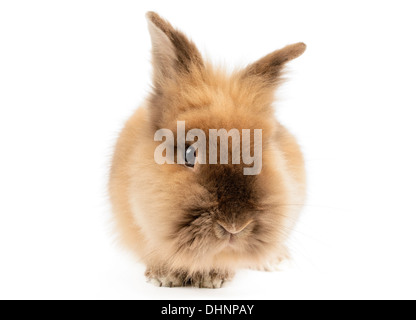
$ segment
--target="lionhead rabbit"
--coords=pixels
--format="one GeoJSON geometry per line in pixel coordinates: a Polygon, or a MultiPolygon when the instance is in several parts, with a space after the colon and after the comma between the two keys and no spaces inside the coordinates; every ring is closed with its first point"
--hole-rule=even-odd
{"type": "MultiPolygon", "coordinates": [[[[183,286],[188,285],[210,288],[218,288],[231,279],[238,268],[266,269],[277,264],[288,255],[285,242],[297,219],[305,196],[305,178],[303,158],[295,138],[275,119],[273,106],[274,92],[280,82],[284,64],[304,53],[306,46],[302,43],[297,43],[271,53],[241,70],[228,74],[206,63],[193,42],[155,13],[149,12],[147,16],[152,43],[153,77],[153,90],[143,106],[138,109],[128,121],[119,138],[113,159],[109,187],[116,224],[123,243],[132,249],[147,266],[146,277],[158,286],[183,286]],[[205,163],[187,159],[186,155],[195,151],[188,141],[185,147],[177,145],[167,146],[165,152],[175,154],[175,164],[160,164],[155,159],[155,151],[161,142],[155,140],[155,133],[160,129],[170,129],[174,136],[178,137],[178,121],[185,124],[187,131],[197,128],[209,135],[210,129],[237,129],[238,133],[248,129],[252,133],[261,128],[261,141],[251,139],[250,146],[260,148],[261,169],[257,174],[245,174],[243,168],[250,167],[242,163],[205,163]]],[[[228,139],[229,150],[235,151],[234,139],[228,139]]],[[[207,148],[218,143],[209,141],[207,148]]]]}

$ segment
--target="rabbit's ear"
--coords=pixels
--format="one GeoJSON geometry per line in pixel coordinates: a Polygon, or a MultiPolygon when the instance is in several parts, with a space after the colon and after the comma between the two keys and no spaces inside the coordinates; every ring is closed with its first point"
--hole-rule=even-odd
{"type": "Polygon", "coordinates": [[[153,12],[146,13],[152,44],[152,56],[154,68],[154,84],[156,88],[162,86],[165,79],[173,79],[180,74],[192,72],[196,68],[202,69],[203,65],[203,61],[200,53],[193,42],[188,39],[183,33],[173,28],[169,22],[163,19],[157,14],[153,12]]]}
{"type": "Polygon", "coordinates": [[[269,54],[257,61],[247,66],[243,73],[243,78],[258,78],[266,84],[274,85],[278,83],[281,73],[285,64],[290,61],[298,57],[303,54],[306,49],[306,45],[303,43],[297,43],[284,47],[283,49],[277,50],[269,54]]]}

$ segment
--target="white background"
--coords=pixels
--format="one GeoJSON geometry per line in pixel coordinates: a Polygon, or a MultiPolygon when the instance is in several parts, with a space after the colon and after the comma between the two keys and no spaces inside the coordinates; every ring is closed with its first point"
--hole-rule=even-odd
{"type": "Polygon", "coordinates": [[[416,298],[416,213],[415,88],[416,60],[414,1],[154,1],[0,1],[0,298],[74,299],[117,298],[138,299],[168,298],[182,299],[323,299],[416,298]],[[144,15],[147,10],[157,11],[190,36],[205,54],[217,62],[231,66],[242,66],[286,44],[302,41],[309,45],[305,55],[290,64],[289,80],[278,92],[277,112],[279,117],[298,137],[306,155],[309,178],[309,198],[302,219],[290,240],[294,261],[279,273],[239,272],[234,282],[219,290],[157,288],[145,282],[143,265],[115,244],[106,192],[107,175],[114,143],[124,122],[143,100],[150,87],[150,42],[144,15]]]}

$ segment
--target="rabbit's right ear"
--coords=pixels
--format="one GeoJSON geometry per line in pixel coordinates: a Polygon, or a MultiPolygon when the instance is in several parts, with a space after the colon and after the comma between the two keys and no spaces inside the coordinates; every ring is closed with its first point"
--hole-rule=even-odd
{"type": "Polygon", "coordinates": [[[199,69],[203,68],[203,60],[201,55],[194,43],[187,38],[183,33],[173,28],[170,23],[162,18],[154,12],[149,12],[146,14],[152,43],[152,60],[154,68],[154,85],[156,89],[162,89],[165,80],[170,79],[174,79],[180,75],[192,72],[195,68],[199,69]]]}

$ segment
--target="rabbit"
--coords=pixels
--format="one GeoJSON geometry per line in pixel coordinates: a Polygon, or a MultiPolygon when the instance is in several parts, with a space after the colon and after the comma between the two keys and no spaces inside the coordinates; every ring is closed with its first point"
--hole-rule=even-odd
{"type": "MultiPolygon", "coordinates": [[[[115,224],[121,242],[133,251],[146,266],[145,275],[149,282],[162,287],[193,286],[203,288],[220,288],[234,277],[236,270],[243,268],[266,270],[276,267],[281,261],[289,257],[286,242],[298,219],[305,199],[306,189],[304,158],[296,139],[275,117],[273,105],[275,91],[281,82],[285,64],[303,54],[306,48],[304,43],[293,44],[271,53],[242,69],[230,72],[214,67],[203,59],[194,43],[155,12],[148,12],[146,16],[152,45],[153,80],[151,93],[127,122],[118,139],[113,157],[109,181],[109,192],[115,224]],[[197,163],[159,164],[155,162],[155,150],[160,143],[154,139],[156,130],[166,128],[175,133],[178,121],[184,121],[187,129],[197,128],[205,132],[214,129],[262,129],[262,168],[258,175],[245,175],[242,170],[243,164],[203,164],[197,163]]],[[[177,160],[185,151],[175,146],[177,160]]]]}

